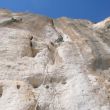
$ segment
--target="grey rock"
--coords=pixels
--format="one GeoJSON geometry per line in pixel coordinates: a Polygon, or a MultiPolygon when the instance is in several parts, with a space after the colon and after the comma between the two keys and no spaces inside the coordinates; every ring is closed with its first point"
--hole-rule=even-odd
{"type": "Polygon", "coordinates": [[[90,21],[86,20],[78,19],[71,19],[64,17],[56,19],[52,19],[44,16],[27,13],[18,13],[12,12],[1,8],[0,13],[0,110],[110,110],[110,30],[109,26],[110,22],[110,18],[105,19],[105,20],[98,23],[94,23],[90,21]],[[9,23],[10,19],[12,21],[9,23]]]}

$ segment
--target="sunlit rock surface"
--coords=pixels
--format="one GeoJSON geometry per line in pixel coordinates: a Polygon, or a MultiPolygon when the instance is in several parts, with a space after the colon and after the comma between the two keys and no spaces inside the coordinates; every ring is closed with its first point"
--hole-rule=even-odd
{"type": "Polygon", "coordinates": [[[54,19],[38,15],[27,13],[17,13],[2,9],[0,11],[0,110],[110,110],[110,18],[105,19],[105,20],[98,23],[94,23],[90,21],[86,20],[78,19],[71,19],[63,17],[62,18],[54,19]]]}

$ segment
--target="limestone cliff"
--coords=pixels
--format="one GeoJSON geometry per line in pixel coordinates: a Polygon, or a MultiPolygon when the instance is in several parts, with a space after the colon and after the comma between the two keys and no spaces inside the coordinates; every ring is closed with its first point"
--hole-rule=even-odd
{"type": "Polygon", "coordinates": [[[46,17],[29,13],[17,13],[2,9],[0,11],[0,110],[110,110],[110,18],[105,19],[105,20],[98,23],[94,23],[90,21],[86,20],[78,19],[71,19],[64,17],[56,19],[53,19],[46,17]]]}

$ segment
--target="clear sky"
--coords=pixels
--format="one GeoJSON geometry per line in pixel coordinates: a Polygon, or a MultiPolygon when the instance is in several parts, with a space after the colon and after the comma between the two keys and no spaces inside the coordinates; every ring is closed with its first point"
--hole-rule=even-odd
{"type": "Polygon", "coordinates": [[[55,18],[59,17],[64,16],[72,18],[77,18],[88,19],[92,21],[99,21],[104,19],[105,18],[110,16],[110,0],[0,0],[0,8],[5,8],[10,9],[14,11],[17,11],[22,12],[20,11],[26,12],[39,13],[37,14],[45,15],[50,17],[55,18]]]}

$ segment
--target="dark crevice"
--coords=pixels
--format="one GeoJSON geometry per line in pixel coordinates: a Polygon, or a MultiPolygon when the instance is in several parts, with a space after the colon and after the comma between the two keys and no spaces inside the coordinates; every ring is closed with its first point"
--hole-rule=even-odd
{"type": "Polygon", "coordinates": [[[36,108],[36,110],[41,110],[40,106],[38,105],[36,108]]]}
{"type": "Polygon", "coordinates": [[[3,86],[0,85],[0,97],[2,97],[3,91],[3,86]]]}
{"type": "Polygon", "coordinates": [[[33,36],[31,36],[30,40],[34,39],[33,38],[33,36]]]}
{"type": "Polygon", "coordinates": [[[35,89],[39,87],[39,86],[32,84],[32,87],[35,89]]]}
{"type": "Polygon", "coordinates": [[[32,44],[33,36],[31,36],[30,41],[30,47],[32,47],[32,44]]]}
{"type": "Polygon", "coordinates": [[[49,89],[49,85],[46,85],[46,89],[49,89]]]}
{"type": "Polygon", "coordinates": [[[30,41],[30,45],[32,53],[32,57],[35,57],[37,53],[37,50],[34,48],[32,40],[33,40],[33,36],[31,36],[30,41]]]}
{"type": "Polygon", "coordinates": [[[50,42],[52,46],[55,46],[53,42],[50,42]]]}
{"type": "Polygon", "coordinates": [[[20,85],[17,85],[17,89],[20,89],[20,85]]]}
{"type": "Polygon", "coordinates": [[[35,76],[31,76],[27,78],[27,80],[29,83],[30,84],[31,84],[33,88],[38,88],[42,83],[42,76],[40,75],[37,76],[36,74],[35,76]]]}

